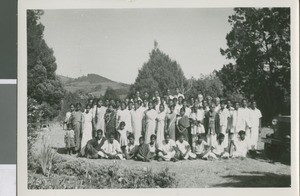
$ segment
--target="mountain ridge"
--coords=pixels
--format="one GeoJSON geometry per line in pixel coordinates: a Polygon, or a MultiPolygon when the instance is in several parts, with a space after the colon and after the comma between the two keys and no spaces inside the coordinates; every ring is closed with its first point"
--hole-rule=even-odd
{"type": "Polygon", "coordinates": [[[124,97],[128,94],[130,85],[125,83],[117,82],[105,77],[101,76],[97,74],[86,74],[88,75],[81,76],[77,78],[73,78],[61,75],[57,75],[57,76],[62,83],[65,89],[70,92],[74,92],[79,91],[94,95],[95,96],[99,96],[104,95],[107,88],[109,87],[115,90],[120,97],[124,97]]]}

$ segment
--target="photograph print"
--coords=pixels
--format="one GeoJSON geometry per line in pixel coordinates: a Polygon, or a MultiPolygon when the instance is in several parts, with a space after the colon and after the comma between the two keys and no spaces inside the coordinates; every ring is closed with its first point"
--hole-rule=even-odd
{"type": "Polygon", "coordinates": [[[27,27],[27,189],[125,189],[152,188],[204,188],[227,187],[291,187],[291,75],[290,8],[271,7],[241,8],[153,8],[123,9],[27,9],[27,27]]]}

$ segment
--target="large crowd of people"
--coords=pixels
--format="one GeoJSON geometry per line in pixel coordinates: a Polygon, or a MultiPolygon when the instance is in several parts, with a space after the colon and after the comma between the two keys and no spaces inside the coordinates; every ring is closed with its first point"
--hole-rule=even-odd
{"type": "Polygon", "coordinates": [[[204,96],[200,93],[197,97],[186,98],[177,87],[175,95],[173,95],[169,89],[164,96],[160,96],[158,91],[154,91],[154,97],[150,97],[148,92],[144,92],[143,97],[138,91],[132,99],[116,100],[89,99],[84,108],[78,103],[70,105],[70,110],[66,115],[65,123],[67,128],[65,135],[65,142],[68,155],[72,153],[78,156],[95,159],[99,158],[112,159],[131,159],[143,161],[157,160],[160,161],[172,161],[192,159],[213,159],[237,157],[246,157],[249,150],[256,150],[261,124],[262,113],[257,109],[255,101],[248,102],[246,99],[234,103],[230,100],[226,100],[219,97],[204,96]]]}

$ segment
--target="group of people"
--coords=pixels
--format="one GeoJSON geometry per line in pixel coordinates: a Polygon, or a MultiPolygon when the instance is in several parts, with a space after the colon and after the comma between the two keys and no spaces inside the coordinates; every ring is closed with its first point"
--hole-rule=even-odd
{"type": "Polygon", "coordinates": [[[150,97],[146,91],[142,97],[138,91],[133,99],[115,100],[89,99],[84,111],[80,103],[70,104],[70,110],[66,115],[65,123],[67,127],[65,138],[66,148],[68,153],[78,153],[78,156],[83,156],[89,158],[132,159],[144,161],[149,161],[154,159],[160,161],[175,161],[179,159],[213,159],[235,157],[245,157],[248,151],[256,149],[261,125],[261,114],[260,110],[256,108],[256,102],[252,100],[249,104],[245,98],[240,102],[233,103],[229,100],[224,100],[218,97],[213,98],[210,96],[203,97],[202,93],[195,97],[188,99],[177,88],[174,96],[169,89],[164,96],[160,96],[158,91],[154,91],[154,97],[150,97]]]}

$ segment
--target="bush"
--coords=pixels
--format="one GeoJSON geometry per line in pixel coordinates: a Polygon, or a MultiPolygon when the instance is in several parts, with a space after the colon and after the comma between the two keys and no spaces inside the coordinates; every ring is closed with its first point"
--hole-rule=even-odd
{"type": "Polygon", "coordinates": [[[151,169],[137,170],[133,171],[126,169],[121,169],[117,163],[110,165],[103,166],[90,163],[84,160],[77,159],[66,161],[57,156],[53,161],[53,165],[50,176],[48,177],[30,172],[28,178],[28,188],[31,189],[95,189],[104,188],[108,189],[125,188],[129,189],[132,188],[173,188],[177,187],[177,182],[175,179],[175,173],[170,173],[167,168],[155,173],[151,169]]]}
{"type": "Polygon", "coordinates": [[[42,139],[42,144],[39,159],[43,175],[49,176],[51,171],[53,161],[55,154],[45,138],[45,136],[43,136],[42,139]]]}

